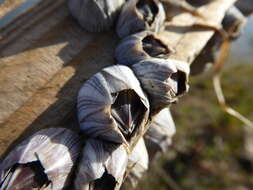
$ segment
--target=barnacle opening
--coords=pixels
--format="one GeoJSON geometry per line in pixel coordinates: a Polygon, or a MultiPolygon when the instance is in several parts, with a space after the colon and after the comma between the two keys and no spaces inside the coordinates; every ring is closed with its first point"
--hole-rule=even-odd
{"type": "Polygon", "coordinates": [[[140,98],[136,93],[135,91],[131,89],[126,89],[128,90],[123,90],[117,93],[111,95],[117,96],[115,102],[112,104],[111,109],[111,113],[113,117],[117,123],[120,130],[123,134],[125,136],[126,140],[130,140],[131,137],[142,121],[144,117],[146,111],[146,107],[145,106],[142,102],[140,98]]]}
{"type": "Polygon", "coordinates": [[[176,95],[177,96],[184,94],[186,92],[187,88],[186,84],[187,78],[185,73],[181,71],[177,71],[177,72],[172,74],[171,77],[171,79],[175,81],[177,83],[176,92],[175,91],[176,95]]]}
{"type": "Polygon", "coordinates": [[[47,174],[43,171],[45,170],[42,165],[40,161],[34,161],[29,163],[21,164],[17,163],[12,166],[6,173],[6,174],[0,183],[0,190],[11,189],[21,189],[19,190],[26,189],[42,189],[47,187],[51,182],[48,178],[47,174]]]}
{"type": "Polygon", "coordinates": [[[97,190],[110,190],[115,189],[115,187],[117,183],[114,177],[105,170],[105,171],[102,176],[101,178],[95,180],[94,184],[94,188],[92,189],[97,190]]]}
{"type": "Polygon", "coordinates": [[[155,18],[158,13],[159,10],[158,7],[154,1],[155,0],[139,0],[137,4],[136,5],[136,6],[139,11],[143,16],[143,18],[145,21],[146,22],[150,25],[154,22],[155,18]]]}
{"type": "Polygon", "coordinates": [[[160,57],[160,58],[164,57],[170,53],[171,53],[171,50],[160,40],[156,38],[152,35],[147,35],[146,37],[142,39],[142,45],[143,49],[149,56],[154,57],[160,57]]]}

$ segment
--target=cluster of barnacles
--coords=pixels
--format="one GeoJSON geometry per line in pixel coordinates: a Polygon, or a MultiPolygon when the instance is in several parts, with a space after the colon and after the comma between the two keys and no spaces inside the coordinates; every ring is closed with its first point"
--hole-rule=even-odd
{"type": "MultiPolygon", "coordinates": [[[[149,161],[156,157],[157,153],[166,151],[171,143],[171,139],[175,132],[175,126],[168,107],[177,101],[179,97],[188,92],[188,76],[190,71],[189,64],[178,60],[169,59],[168,57],[174,50],[166,45],[157,33],[163,29],[169,6],[175,6],[196,16],[202,16],[194,6],[207,3],[213,0],[190,0],[186,1],[170,0],[124,0],[69,0],[68,4],[70,12],[78,21],[82,27],[91,32],[98,32],[108,30],[116,23],[116,29],[118,36],[122,39],[115,51],[115,59],[117,64],[103,69],[84,83],[78,94],[77,107],[79,124],[82,138],[69,129],[53,128],[41,130],[20,144],[6,156],[0,165],[0,190],[8,190],[15,189],[19,190],[38,189],[42,190],[51,189],[58,190],[67,188],[79,190],[120,189],[124,181],[134,187],[143,174],[147,170],[149,161]],[[149,147],[147,151],[145,144],[149,147]],[[163,6],[166,5],[166,12],[163,6]]],[[[222,26],[232,40],[237,37],[245,18],[235,6],[228,11],[222,26]]],[[[216,34],[206,47],[196,60],[193,66],[200,60],[202,65],[206,64],[219,48],[224,36],[216,34]]],[[[130,187],[123,184],[123,189],[130,187]]],[[[239,9],[244,7],[238,5],[239,9]]]]}

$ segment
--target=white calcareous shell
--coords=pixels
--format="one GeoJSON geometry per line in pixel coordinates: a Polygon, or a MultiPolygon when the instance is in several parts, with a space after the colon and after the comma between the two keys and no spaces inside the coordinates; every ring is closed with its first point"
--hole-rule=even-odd
{"type": "Polygon", "coordinates": [[[1,162],[0,167],[1,176],[0,189],[28,189],[37,188],[31,186],[38,183],[42,183],[43,187],[48,190],[60,190],[69,185],[70,179],[71,171],[79,155],[81,147],[81,142],[79,136],[73,132],[69,130],[61,128],[52,128],[48,129],[45,129],[38,132],[20,144],[8,154],[6,158],[1,162]]]}
{"type": "Polygon", "coordinates": [[[165,57],[169,54],[173,52],[173,49],[168,47],[160,38],[153,33],[151,32],[145,31],[135,34],[131,35],[123,39],[117,47],[115,51],[115,57],[117,61],[118,64],[122,64],[125,65],[130,66],[136,63],[145,59],[152,58],[158,58],[165,57]]]}
{"type": "Polygon", "coordinates": [[[151,106],[151,114],[153,115],[157,113],[162,109],[168,106],[177,101],[177,99],[188,91],[188,82],[189,68],[189,64],[184,62],[172,59],[168,59],[150,58],[151,59],[144,60],[132,65],[132,68],[137,77],[140,81],[144,90],[148,94],[151,106]]]}
{"type": "Polygon", "coordinates": [[[231,39],[235,39],[239,37],[246,22],[246,19],[240,11],[235,6],[231,6],[226,13],[224,18],[222,22],[222,25],[224,29],[228,34],[231,39]]]}
{"type": "Polygon", "coordinates": [[[141,87],[139,82],[130,68],[123,65],[115,65],[104,69],[100,72],[96,74],[87,81],[83,85],[79,92],[77,105],[78,109],[78,115],[81,131],[86,135],[95,138],[97,138],[116,143],[124,143],[127,145],[134,138],[145,132],[144,127],[148,119],[149,111],[149,103],[147,98],[141,87]]]}
{"type": "Polygon", "coordinates": [[[248,16],[253,13],[253,1],[251,0],[238,0],[235,2],[235,6],[246,16],[248,16]]]}
{"type": "Polygon", "coordinates": [[[175,124],[171,115],[169,108],[165,108],[162,110],[154,117],[152,122],[146,134],[145,135],[145,139],[146,145],[148,149],[149,155],[151,160],[156,157],[157,153],[162,152],[166,152],[171,144],[172,142],[172,138],[175,134],[176,130],[175,124]]]}
{"type": "Polygon", "coordinates": [[[159,0],[128,0],[123,7],[118,20],[117,25],[117,33],[120,38],[123,38],[129,35],[142,31],[147,30],[155,32],[159,32],[163,27],[163,25],[165,21],[165,13],[162,5],[159,0]]]}
{"type": "Polygon", "coordinates": [[[114,23],[117,17],[122,6],[125,2],[125,0],[68,0],[68,5],[70,12],[78,21],[82,27],[91,32],[99,32],[109,30],[114,23]]]}
{"type": "Polygon", "coordinates": [[[129,173],[127,176],[126,180],[125,180],[123,185],[123,189],[132,189],[136,187],[138,183],[138,182],[142,177],[144,174],[148,169],[149,162],[149,158],[147,150],[143,138],[141,138],[138,142],[129,156],[128,161],[128,167],[129,173]]]}
{"type": "Polygon", "coordinates": [[[109,189],[112,190],[119,189],[124,177],[125,171],[127,166],[128,156],[124,146],[119,146],[112,149],[111,144],[98,140],[92,139],[88,139],[82,153],[82,158],[79,164],[78,169],[75,180],[75,190],[105,190],[109,189]]]}

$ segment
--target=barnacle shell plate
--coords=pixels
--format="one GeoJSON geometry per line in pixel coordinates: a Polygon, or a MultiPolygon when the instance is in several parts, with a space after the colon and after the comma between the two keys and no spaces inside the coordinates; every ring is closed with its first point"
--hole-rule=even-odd
{"type": "Polygon", "coordinates": [[[147,45],[151,46],[151,50],[157,47],[155,46],[158,45],[160,46],[157,49],[161,50],[162,48],[162,53],[164,53],[164,55],[168,55],[170,53],[175,51],[173,49],[168,47],[158,36],[151,32],[145,31],[144,32],[140,32],[136,34],[131,35],[123,39],[117,47],[115,51],[115,57],[117,61],[118,64],[122,64],[125,65],[130,66],[140,61],[150,58],[155,58],[148,53],[150,52],[145,51],[144,47],[146,43],[150,43],[147,45]],[[149,38],[154,42],[157,44],[152,44],[152,42],[147,42],[144,40],[149,38]]]}
{"type": "Polygon", "coordinates": [[[81,146],[80,140],[79,136],[69,130],[61,128],[51,128],[49,129],[45,129],[38,132],[20,144],[13,150],[12,150],[2,162],[0,166],[1,178],[2,180],[6,174],[7,170],[17,163],[24,164],[39,160],[45,170],[44,171],[53,184],[49,185],[51,189],[56,190],[60,190],[69,183],[68,178],[70,176],[71,170],[74,164],[78,157],[81,146]]]}
{"type": "Polygon", "coordinates": [[[79,164],[78,170],[75,181],[75,190],[85,190],[100,189],[99,186],[104,183],[107,185],[102,188],[109,189],[116,189],[122,182],[127,165],[127,161],[128,157],[125,149],[122,145],[118,147],[113,150],[109,150],[108,146],[112,146],[110,144],[105,142],[93,139],[88,139],[85,146],[83,150],[82,158],[79,164]]]}
{"type": "Polygon", "coordinates": [[[129,140],[134,136],[140,133],[143,134],[144,132],[144,126],[148,120],[149,110],[149,104],[148,100],[146,96],[142,90],[139,82],[130,68],[122,65],[116,65],[104,69],[99,73],[98,73],[88,80],[82,87],[79,92],[78,99],[78,116],[81,130],[88,136],[97,138],[112,142],[119,143],[124,143],[128,145],[129,140]],[[120,124],[117,120],[112,114],[113,107],[118,98],[120,98],[120,92],[130,91],[134,91],[135,96],[138,100],[138,107],[133,107],[134,111],[140,111],[140,117],[137,125],[128,140],[124,135],[120,129],[120,124]]]}
{"type": "Polygon", "coordinates": [[[189,86],[188,85],[189,66],[187,63],[172,59],[167,59],[151,58],[146,60],[140,61],[139,63],[132,65],[132,69],[140,81],[144,90],[147,92],[150,97],[151,107],[151,113],[155,113],[159,112],[162,108],[164,108],[177,100],[177,98],[181,96],[188,91],[189,86]]]}
{"type": "MultiPolygon", "coordinates": [[[[128,161],[128,167],[130,171],[130,172],[126,180],[126,184],[130,183],[133,188],[137,186],[138,181],[142,178],[143,174],[147,171],[149,162],[149,158],[148,154],[143,137],[138,142],[129,156],[128,161]]],[[[126,187],[125,189],[127,189],[126,187]]]]}
{"type": "Polygon", "coordinates": [[[98,32],[108,30],[113,24],[122,6],[125,2],[125,0],[69,0],[68,3],[69,8],[70,12],[78,21],[80,25],[88,31],[93,32],[98,32]]]}
{"type": "Polygon", "coordinates": [[[172,142],[172,138],[175,134],[176,130],[175,124],[171,115],[169,108],[164,108],[155,116],[146,134],[145,135],[145,140],[151,157],[154,157],[156,153],[162,151],[162,152],[166,152],[168,148],[171,144],[172,142]]]}
{"type": "Polygon", "coordinates": [[[158,32],[163,28],[163,24],[165,21],[165,12],[163,7],[159,0],[128,0],[124,5],[120,14],[117,24],[117,33],[120,38],[123,38],[129,35],[145,30],[153,31],[154,32],[158,32]],[[149,13],[153,16],[151,23],[145,20],[145,17],[136,6],[140,3],[146,6],[150,6],[150,11],[155,8],[155,12],[149,13]]]}

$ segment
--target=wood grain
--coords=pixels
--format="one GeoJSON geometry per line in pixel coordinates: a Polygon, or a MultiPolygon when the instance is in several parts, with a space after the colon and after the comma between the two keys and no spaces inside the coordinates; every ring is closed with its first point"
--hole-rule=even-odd
{"type": "Polygon", "coordinates": [[[4,16],[4,15],[17,7],[25,1],[26,0],[6,0],[2,3],[0,3],[0,18],[4,16]]]}
{"type": "MultiPolygon", "coordinates": [[[[33,23],[16,36],[7,36],[4,42],[0,42],[0,106],[0,153],[1,155],[22,139],[40,129],[55,126],[62,126],[71,128],[77,130],[75,114],[76,96],[79,89],[84,81],[104,67],[115,64],[113,56],[115,47],[119,41],[114,31],[110,31],[105,33],[86,33],[68,14],[64,3],[61,9],[56,9],[50,13],[51,16],[39,19],[41,21],[33,23]],[[9,37],[15,39],[17,40],[9,40],[9,37]]],[[[163,39],[177,51],[170,57],[173,58],[183,60],[191,63],[215,32],[207,29],[192,27],[190,23],[194,24],[200,22],[197,18],[185,13],[177,16],[170,22],[166,23],[166,30],[160,34],[163,39]]],[[[207,6],[201,7],[201,9],[208,19],[205,22],[219,25],[226,11],[236,0],[217,0],[207,6]]]]}

